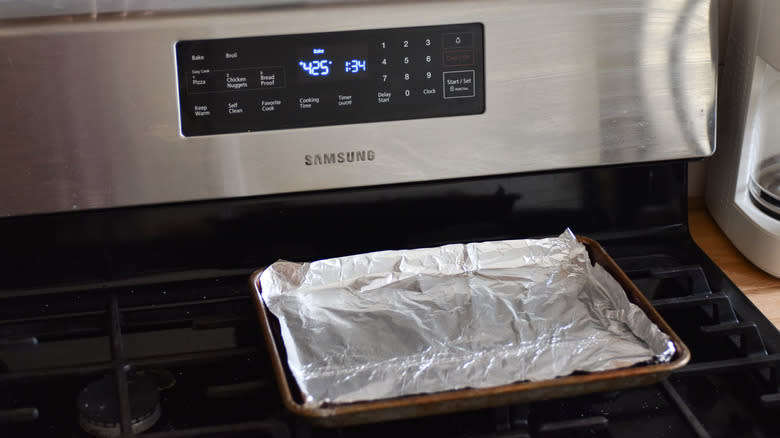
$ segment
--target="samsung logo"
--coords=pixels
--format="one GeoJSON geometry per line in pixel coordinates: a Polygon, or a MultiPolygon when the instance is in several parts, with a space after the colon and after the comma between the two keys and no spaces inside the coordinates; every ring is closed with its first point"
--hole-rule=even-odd
{"type": "Polygon", "coordinates": [[[304,157],[305,166],[332,164],[372,161],[375,159],[375,152],[372,150],[360,150],[362,151],[340,152],[335,152],[322,154],[306,155],[304,157]]]}

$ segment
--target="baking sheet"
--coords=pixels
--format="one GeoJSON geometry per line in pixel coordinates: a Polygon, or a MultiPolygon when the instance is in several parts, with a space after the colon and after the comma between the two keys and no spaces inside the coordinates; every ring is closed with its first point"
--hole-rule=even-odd
{"type": "Polygon", "coordinates": [[[476,243],[403,251],[386,251],[305,263],[276,262],[260,275],[263,301],[280,322],[289,368],[303,393],[306,406],[371,400],[464,388],[486,388],[515,382],[545,380],[579,371],[598,371],[624,367],[643,362],[667,362],[674,353],[674,344],[627,297],[621,286],[600,265],[592,266],[586,249],[569,230],[557,238],[476,243]]]}

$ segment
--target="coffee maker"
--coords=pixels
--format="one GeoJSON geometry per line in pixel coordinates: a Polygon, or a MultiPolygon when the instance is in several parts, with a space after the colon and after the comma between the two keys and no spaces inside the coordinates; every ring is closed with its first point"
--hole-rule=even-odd
{"type": "Polygon", "coordinates": [[[770,274],[780,277],[780,122],[780,28],[776,25],[780,17],[780,2],[760,0],[742,0],[734,2],[722,80],[719,87],[718,124],[718,150],[710,162],[706,193],[706,201],[711,214],[735,246],[754,264],[770,274]]]}

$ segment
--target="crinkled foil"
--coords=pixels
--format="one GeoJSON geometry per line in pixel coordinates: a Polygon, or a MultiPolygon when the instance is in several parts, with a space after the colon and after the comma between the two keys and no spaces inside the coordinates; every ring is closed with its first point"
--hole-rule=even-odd
{"type": "Polygon", "coordinates": [[[621,286],[600,265],[592,266],[586,249],[568,229],[557,238],[456,244],[424,249],[376,252],[299,264],[279,260],[261,274],[262,299],[279,321],[290,368],[309,405],[370,400],[472,387],[492,387],[519,381],[537,381],[568,375],[576,371],[597,371],[625,367],[645,361],[669,362],[675,349],[668,336],[660,331],[637,306],[631,304],[621,286]]]}

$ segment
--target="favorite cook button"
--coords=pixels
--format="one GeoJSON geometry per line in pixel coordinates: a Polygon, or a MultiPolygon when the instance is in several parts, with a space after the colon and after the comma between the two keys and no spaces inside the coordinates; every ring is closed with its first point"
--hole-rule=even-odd
{"type": "Polygon", "coordinates": [[[260,98],[260,109],[261,113],[272,114],[277,113],[282,104],[283,104],[282,99],[270,98],[260,98]]]}
{"type": "Polygon", "coordinates": [[[464,70],[462,71],[448,71],[443,73],[443,97],[446,99],[475,97],[475,70],[464,70]]]}

